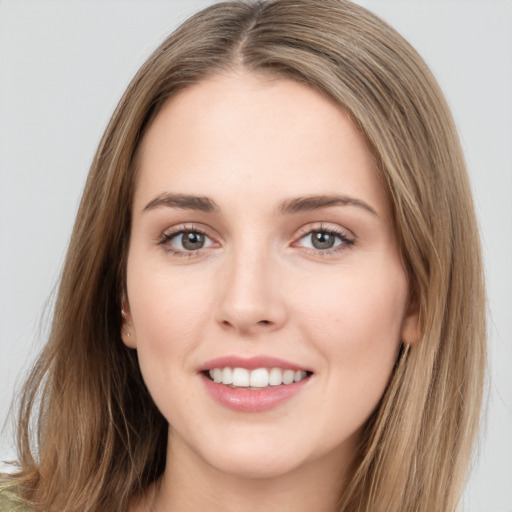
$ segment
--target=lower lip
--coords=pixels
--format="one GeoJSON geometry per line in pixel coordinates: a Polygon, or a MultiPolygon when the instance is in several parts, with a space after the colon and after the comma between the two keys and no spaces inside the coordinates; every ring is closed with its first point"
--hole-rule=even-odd
{"type": "Polygon", "coordinates": [[[201,374],[202,378],[207,390],[218,403],[232,410],[243,412],[261,412],[269,410],[281,404],[294,396],[302,390],[309,380],[309,377],[299,382],[286,385],[272,386],[260,389],[252,390],[241,388],[232,388],[226,385],[213,382],[206,375],[201,374]]]}

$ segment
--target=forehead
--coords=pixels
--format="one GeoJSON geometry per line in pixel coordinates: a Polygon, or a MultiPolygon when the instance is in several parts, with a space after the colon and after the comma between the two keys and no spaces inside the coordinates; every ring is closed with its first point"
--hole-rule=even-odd
{"type": "Polygon", "coordinates": [[[136,208],[157,194],[169,191],[190,194],[213,196],[219,201],[234,195],[266,202],[309,193],[327,194],[338,193],[363,196],[375,204],[375,208],[383,213],[387,212],[387,201],[378,177],[373,156],[364,138],[340,106],[311,88],[290,79],[276,78],[244,72],[210,77],[180,92],[163,106],[146,133],[139,149],[137,186],[135,197],[136,208]]]}

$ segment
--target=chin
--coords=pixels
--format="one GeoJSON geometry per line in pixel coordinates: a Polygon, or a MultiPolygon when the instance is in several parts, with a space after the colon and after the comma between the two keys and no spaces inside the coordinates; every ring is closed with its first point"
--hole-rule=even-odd
{"type": "Polygon", "coordinates": [[[259,453],[251,454],[236,454],[216,460],[212,467],[223,474],[242,479],[272,479],[282,477],[292,473],[307,464],[307,461],[297,459],[297,457],[286,457],[286,454],[280,453],[278,457],[270,458],[263,454],[259,453]]]}

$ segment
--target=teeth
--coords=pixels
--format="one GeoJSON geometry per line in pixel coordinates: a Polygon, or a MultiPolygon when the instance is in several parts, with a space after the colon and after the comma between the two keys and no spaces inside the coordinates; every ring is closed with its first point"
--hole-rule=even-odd
{"type": "Polygon", "coordinates": [[[280,385],[282,384],[282,370],[278,368],[272,368],[269,373],[269,384],[273,386],[280,385]]]}
{"type": "Polygon", "coordinates": [[[293,383],[294,379],[295,372],[292,370],[285,370],[283,374],[283,384],[289,384],[293,383]]]}
{"type": "Polygon", "coordinates": [[[222,373],[221,382],[225,384],[232,384],[233,382],[233,373],[231,368],[227,367],[222,370],[222,373]]]}
{"type": "Polygon", "coordinates": [[[249,370],[242,368],[234,368],[232,376],[232,384],[236,387],[248,387],[250,383],[250,374],[249,370]]]}
{"type": "Polygon", "coordinates": [[[209,375],[214,382],[237,387],[264,388],[270,386],[286,385],[303,380],[308,374],[304,371],[284,370],[280,368],[261,368],[250,370],[238,367],[234,368],[227,367],[223,368],[216,368],[209,370],[209,375]]]}
{"type": "Polygon", "coordinates": [[[213,378],[214,382],[218,383],[222,382],[222,369],[218,368],[215,368],[213,371],[213,378]]]}

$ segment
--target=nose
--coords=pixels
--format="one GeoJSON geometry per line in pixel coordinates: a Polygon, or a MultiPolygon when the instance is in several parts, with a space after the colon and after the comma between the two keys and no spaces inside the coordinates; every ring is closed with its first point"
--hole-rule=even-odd
{"type": "Polygon", "coordinates": [[[280,328],[285,324],[287,317],[287,311],[284,291],[280,285],[280,279],[281,273],[271,258],[263,254],[249,256],[245,253],[233,257],[230,261],[226,261],[226,270],[223,274],[224,279],[219,288],[219,300],[216,315],[216,320],[223,329],[248,336],[271,332],[280,328]]]}

